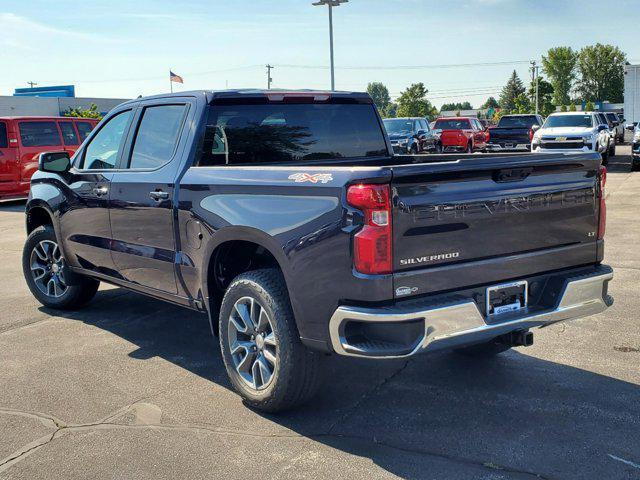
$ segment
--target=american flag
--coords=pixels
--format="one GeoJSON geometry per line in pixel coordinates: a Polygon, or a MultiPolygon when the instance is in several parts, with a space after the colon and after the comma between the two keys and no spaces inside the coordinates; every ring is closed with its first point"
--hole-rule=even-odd
{"type": "Polygon", "coordinates": [[[183,84],[183,78],[180,76],[171,71],[170,72],[170,81],[183,84]]]}

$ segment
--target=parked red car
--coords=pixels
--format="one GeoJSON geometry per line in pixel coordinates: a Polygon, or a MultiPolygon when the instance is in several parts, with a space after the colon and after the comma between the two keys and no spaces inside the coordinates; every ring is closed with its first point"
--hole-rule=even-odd
{"type": "Polygon", "coordinates": [[[485,151],[489,137],[489,133],[476,118],[468,117],[448,117],[437,119],[434,126],[434,130],[440,130],[443,152],[462,152],[471,153],[475,151],[485,151]]]}
{"type": "Polygon", "coordinates": [[[31,176],[37,170],[39,154],[46,151],[66,151],[72,156],[98,122],[94,119],[63,117],[0,117],[0,200],[26,198],[28,195],[31,176]]]}

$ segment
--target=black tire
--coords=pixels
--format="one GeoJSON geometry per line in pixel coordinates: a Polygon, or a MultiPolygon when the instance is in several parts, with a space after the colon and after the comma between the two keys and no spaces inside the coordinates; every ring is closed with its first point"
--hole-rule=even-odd
{"type": "Polygon", "coordinates": [[[279,271],[274,269],[263,269],[243,273],[233,280],[225,293],[220,310],[219,323],[219,337],[223,360],[229,377],[235,390],[244,400],[247,405],[264,412],[280,412],[303,404],[315,395],[322,382],[322,365],[323,355],[309,350],[301,343],[291,307],[284,279],[279,271]],[[257,301],[260,318],[266,312],[270,334],[265,337],[265,332],[260,330],[260,322],[249,316],[254,328],[256,342],[252,333],[249,341],[249,335],[236,328],[237,323],[232,324],[231,317],[233,313],[235,321],[245,322],[236,306],[246,301],[247,297],[254,300],[250,303],[252,311],[257,301]],[[277,359],[276,363],[267,364],[272,372],[267,383],[259,364],[259,375],[254,375],[253,366],[267,360],[266,351],[270,349],[270,357],[277,359]],[[253,341],[259,347],[255,348],[237,347],[241,343],[251,345],[253,341]],[[231,339],[238,335],[243,335],[246,341],[235,341],[231,339]],[[242,374],[238,370],[244,370],[243,364],[254,364],[242,374]],[[266,340],[269,336],[276,339],[274,344],[268,344],[266,340]],[[255,357],[246,362],[250,349],[255,357]],[[261,346],[257,342],[258,336],[262,336],[261,346]],[[232,345],[236,345],[236,351],[232,354],[232,345]],[[252,383],[246,378],[249,374],[252,378],[252,383]],[[258,385],[258,379],[253,377],[259,377],[262,385],[258,385]],[[258,360],[262,354],[262,362],[258,360]]]}
{"type": "Polygon", "coordinates": [[[419,153],[418,145],[414,144],[410,147],[409,152],[409,154],[414,155],[420,154],[419,153]]]}
{"type": "Polygon", "coordinates": [[[467,146],[465,150],[465,153],[469,153],[467,154],[473,153],[473,145],[471,141],[468,141],[467,144],[467,146]]]}
{"type": "Polygon", "coordinates": [[[635,156],[632,156],[631,163],[631,171],[636,171],[640,170],[640,158],[636,158],[635,156]]]}
{"type": "Polygon", "coordinates": [[[64,310],[70,310],[80,308],[89,302],[95,295],[99,286],[99,281],[86,277],[77,276],[73,285],[67,285],[64,279],[66,265],[60,251],[57,255],[55,249],[59,244],[52,226],[46,225],[34,229],[28,237],[24,245],[22,261],[25,280],[33,296],[43,305],[50,308],[64,310]],[[34,258],[39,258],[43,265],[49,265],[49,261],[38,256],[34,249],[38,248],[38,253],[48,253],[42,249],[41,245],[46,245],[51,251],[51,266],[55,263],[54,269],[40,268],[40,263],[36,264],[34,258]],[[53,263],[53,257],[58,257],[58,261],[53,263]],[[53,286],[49,289],[49,283],[53,281],[53,286]],[[38,278],[41,272],[44,277],[38,278]]]}
{"type": "Polygon", "coordinates": [[[434,149],[434,153],[437,154],[441,154],[443,153],[443,149],[442,144],[438,142],[438,143],[435,144],[434,149]]]}
{"type": "Polygon", "coordinates": [[[512,347],[504,343],[498,338],[491,339],[491,341],[466,347],[455,349],[454,352],[465,356],[477,358],[490,358],[509,350],[512,347]]]}
{"type": "Polygon", "coordinates": [[[602,154],[601,152],[602,164],[603,165],[608,165],[609,153],[608,147],[602,154]]]}
{"type": "Polygon", "coordinates": [[[608,156],[611,157],[615,156],[615,147],[616,145],[614,141],[612,144],[611,142],[609,148],[608,152],[608,156]]]}

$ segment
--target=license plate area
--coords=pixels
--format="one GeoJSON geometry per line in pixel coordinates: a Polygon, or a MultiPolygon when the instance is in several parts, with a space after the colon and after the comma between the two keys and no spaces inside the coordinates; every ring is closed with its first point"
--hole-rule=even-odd
{"type": "Polygon", "coordinates": [[[528,302],[527,287],[527,281],[518,281],[504,284],[488,287],[486,291],[486,312],[487,316],[491,316],[518,311],[526,307],[528,302]]]}
{"type": "Polygon", "coordinates": [[[514,148],[514,144],[510,143],[506,143],[508,144],[505,144],[505,148],[509,148],[510,149],[514,148]]]}

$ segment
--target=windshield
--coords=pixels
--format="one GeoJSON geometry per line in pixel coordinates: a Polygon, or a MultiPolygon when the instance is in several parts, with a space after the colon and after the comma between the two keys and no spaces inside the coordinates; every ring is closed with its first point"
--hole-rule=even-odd
{"type": "Polygon", "coordinates": [[[589,128],[593,127],[592,115],[557,115],[548,117],[544,124],[544,128],[569,127],[580,127],[589,128]]]}
{"type": "Polygon", "coordinates": [[[411,133],[413,129],[413,120],[401,119],[384,119],[383,121],[385,128],[389,134],[394,134],[411,133]]]}
{"type": "Polygon", "coordinates": [[[505,116],[501,118],[498,124],[498,127],[511,128],[516,127],[526,128],[530,128],[533,124],[537,125],[538,123],[537,117],[531,115],[526,116],[505,116]]]}
{"type": "Polygon", "coordinates": [[[465,119],[448,119],[446,120],[437,120],[434,127],[435,129],[448,130],[455,130],[472,129],[469,121],[465,119]]]}
{"type": "Polygon", "coordinates": [[[209,165],[278,162],[383,156],[387,153],[385,141],[373,104],[295,104],[277,103],[279,104],[237,105],[218,105],[210,107],[207,126],[203,141],[203,155],[199,162],[200,166],[209,165]]]}

